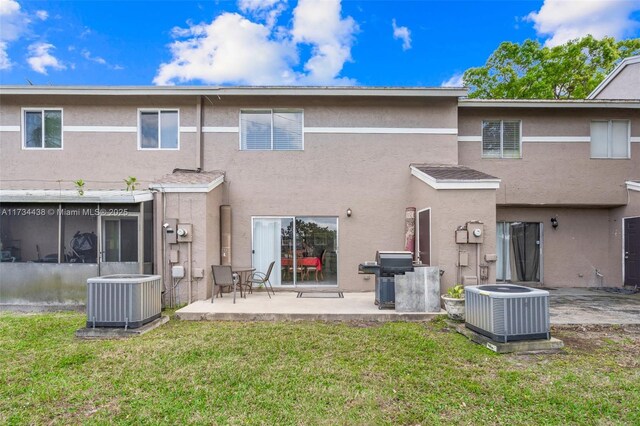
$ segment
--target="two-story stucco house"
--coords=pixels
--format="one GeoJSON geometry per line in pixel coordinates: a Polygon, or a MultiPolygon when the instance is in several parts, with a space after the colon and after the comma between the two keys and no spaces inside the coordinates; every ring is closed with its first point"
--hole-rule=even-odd
{"type": "Polygon", "coordinates": [[[640,284],[640,84],[640,60],[627,58],[586,101],[468,100],[464,88],[274,87],[75,87],[5,86],[0,88],[0,304],[82,304],[87,277],[117,273],[157,273],[163,275],[165,288],[180,304],[212,295],[211,264],[251,265],[262,272],[275,260],[271,281],[274,287],[289,288],[306,285],[337,286],[344,291],[373,290],[373,281],[358,273],[358,263],[373,259],[377,250],[404,250],[407,207],[416,209],[415,259],[442,268],[442,289],[459,282],[514,282],[550,286],[613,286],[640,284]],[[185,278],[171,279],[172,267],[184,266],[185,278]]]}

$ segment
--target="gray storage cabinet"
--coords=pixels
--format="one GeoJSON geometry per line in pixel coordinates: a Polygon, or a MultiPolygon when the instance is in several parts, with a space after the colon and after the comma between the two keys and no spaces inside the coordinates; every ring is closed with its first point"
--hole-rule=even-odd
{"type": "Polygon", "coordinates": [[[162,281],[160,275],[124,274],[115,274],[87,279],[87,327],[114,327],[137,328],[160,317],[161,312],[162,281]]]}

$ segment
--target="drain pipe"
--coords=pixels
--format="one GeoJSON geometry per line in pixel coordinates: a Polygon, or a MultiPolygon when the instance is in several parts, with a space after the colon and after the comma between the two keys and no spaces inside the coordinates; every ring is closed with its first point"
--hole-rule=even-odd
{"type": "Polygon", "coordinates": [[[192,260],[192,242],[187,242],[188,252],[188,265],[189,269],[188,276],[189,284],[188,289],[189,287],[188,303],[191,304],[192,302],[192,294],[193,282],[192,265],[193,267],[192,260]]]}

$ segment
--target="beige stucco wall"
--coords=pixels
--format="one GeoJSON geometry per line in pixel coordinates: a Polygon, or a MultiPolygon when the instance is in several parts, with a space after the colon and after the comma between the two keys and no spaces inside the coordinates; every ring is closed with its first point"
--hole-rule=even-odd
{"type": "MultiPolygon", "coordinates": [[[[631,159],[590,159],[590,142],[522,142],[522,159],[481,159],[482,143],[478,142],[459,142],[459,163],[503,179],[497,194],[497,205],[529,205],[544,204],[567,205],[607,205],[612,206],[626,204],[627,199],[624,181],[640,178],[640,143],[631,143],[631,159]]],[[[522,137],[590,137],[590,120],[601,119],[629,119],[631,123],[631,137],[640,137],[640,111],[636,109],[617,110],[605,109],[526,109],[474,108],[460,108],[459,136],[481,136],[481,124],[483,119],[511,119],[522,120],[522,137]]]]}
{"type": "MultiPolygon", "coordinates": [[[[189,266],[188,257],[191,244],[192,268],[211,268],[207,265],[209,260],[207,250],[209,237],[207,232],[208,228],[208,206],[207,193],[166,193],[166,218],[178,219],[178,223],[192,224],[192,243],[185,242],[173,244],[167,244],[167,250],[179,250],[179,258],[177,263],[171,265],[180,265],[185,267],[185,277],[181,280],[176,289],[177,297],[175,301],[179,304],[186,304],[189,298],[189,266]]],[[[193,279],[191,285],[192,300],[206,297],[207,291],[207,279],[197,280],[193,279]]],[[[171,286],[171,268],[167,267],[165,274],[165,285],[171,286]]],[[[157,242],[162,245],[162,240],[157,242]]]]}
{"type": "Polygon", "coordinates": [[[604,89],[599,92],[595,99],[640,99],[640,63],[636,63],[627,65],[610,81],[604,89]]]}
{"type": "MultiPolygon", "coordinates": [[[[73,180],[82,179],[86,182],[85,189],[125,189],[124,178],[135,175],[142,188],[176,168],[196,168],[196,133],[180,132],[180,150],[138,150],[137,132],[63,132],[63,150],[22,150],[22,131],[1,131],[0,136],[0,180],[2,189],[74,189],[73,180]]],[[[21,126],[21,108],[36,107],[63,108],[63,126],[109,126],[137,128],[138,108],[179,108],[180,126],[196,127],[196,97],[119,97],[115,96],[85,97],[51,96],[47,97],[15,96],[3,95],[0,104],[0,126],[21,126]]]]}
{"type": "MultiPolygon", "coordinates": [[[[252,216],[329,216],[338,218],[338,283],[345,290],[373,290],[373,281],[365,281],[357,272],[358,263],[374,259],[376,250],[401,250],[404,242],[404,210],[409,204],[408,186],[411,179],[408,164],[415,162],[455,163],[457,159],[456,135],[400,134],[349,134],[307,133],[304,137],[304,151],[254,152],[239,151],[239,133],[205,133],[205,170],[224,170],[228,202],[232,208],[232,248],[234,264],[251,264],[252,216]],[[346,217],[347,208],[354,210],[351,218],[346,217]]],[[[365,100],[249,99],[234,99],[211,100],[217,105],[206,107],[205,126],[233,127],[239,125],[239,113],[242,108],[303,108],[305,127],[389,127],[456,128],[456,100],[426,102],[413,101],[365,100]]]]}
{"type": "Polygon", "coordinates": [[[616,242],[619,238],[621,227],[620,221],[613,213],[615,209],[593,208],[513,208],[503,207],[497,209],[497,221],[517,221],[542,223],[543,265],[542,284],[551,287],[590,287],[603,285],[608,286],[621,286],[621,246],[616,242]],[[553,230],[550,221],[551,217],[557,217],[559,225],[553,230]],[[604,275],[603,282],[595,275],[597,270],[604,275]]]}
{"type": "Polygon", "coordinates": [[[484,254],[496,254],[495,238],[496,225],[495,190],[436,190],[416,178],[411,178],[409,189],[413,205],[418,211],[431,207],[431,258],[433,266],[438,266],[445,272],[441,279],[441,292],[461,281],[463,276],[476,276],[476,250],[480,249],[480,265],[489,265],[489,278],[486,282],[495,282],[495,262],[488,263],[484,261],[484,254]],[[480,244],[455,244],[455,230],[471,221],[481,221],[484,226],[484,242],[480,244]],[[469,266],[457,270],[458,250],[466,251],[469,257],[469,266]]]}

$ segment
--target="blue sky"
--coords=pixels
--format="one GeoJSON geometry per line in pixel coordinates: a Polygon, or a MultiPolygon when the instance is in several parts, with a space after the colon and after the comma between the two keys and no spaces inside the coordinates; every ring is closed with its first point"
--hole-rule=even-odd
{"type": "Polygon", "coordinates": [[[82,85],[203,85],[322,85],[421,86],[460,85],[460,74],[467,68],[482,65],[501,41],[521,42],[529,37],[548,45],[555,45],[590,33],[598,37],[608,35],[619,38],[640,37],[640,0],[448,1],[247,0],[227,1],[36,1],[0,0],[0,84],[11,84],[82,85]]]}

